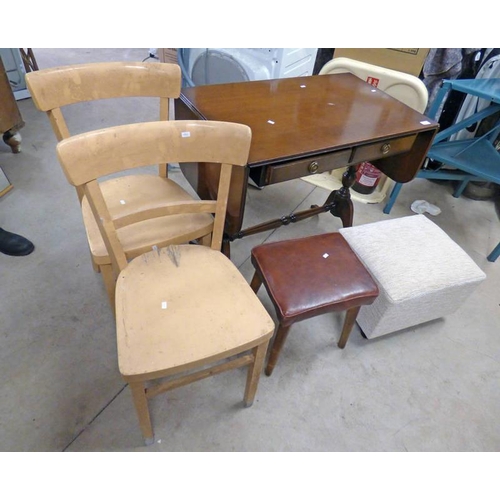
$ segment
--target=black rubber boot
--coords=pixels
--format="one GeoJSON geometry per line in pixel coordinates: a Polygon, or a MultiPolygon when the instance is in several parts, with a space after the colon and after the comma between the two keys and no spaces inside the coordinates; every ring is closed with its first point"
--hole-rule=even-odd
{"type": "Polygon", "coordinates": [[[24,256],[28,255],[33,252],[34,248],[35,248],[32,242],[20,235],[6,231],[0,228],[0,252],[12,256],[24,256]]]}

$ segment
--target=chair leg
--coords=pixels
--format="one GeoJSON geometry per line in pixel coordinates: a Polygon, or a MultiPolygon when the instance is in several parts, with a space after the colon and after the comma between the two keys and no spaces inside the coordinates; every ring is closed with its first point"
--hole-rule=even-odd
{"type": "Polygon", "coordinates": [[[251,282],[250,286],[254,292],[256,295],[259,289],[262,284],[262,282],[257,272],[255,272],[251,282]]]}
{"type": "Polygon", "coordinates": [[[250,407],[253,403],[262,371],[263,366],[269,342],[266,342],[253,349],[254,361],[249,367],[248,370],[246,386],[244,398],[244,403],[245,407],[250,407]]]}
{"type": "Polygon", "coordinates": [[[97,264],[96,263],[91,254],[91,259],[92,265],[94,272],[99,273],[101,272],[99,265],[97,264]]]}
{"type": "Polygon", "coordinates": [[[164,178],[168,178],[168,164],[159,164],[159,176],[164,178]]]}
{"type": "Polygon", "coordinates": [[[396,183],[393,188],[390,195],[389,199],[385,206],[382,213],[389,214],[400,192],[402,187],[402,183],[396,183]]]}
{"type": "Polygon", "coordinates": [[[467,179],[461,181],[461,182],[454,192],[452,197],[459,198],[467,186],[469,182],[469,181],[468,177],[467,179]]]}
{"type": "Polygon", "coordinates": [[[99,267],[105,286],[108,296],[111,307],[113,312],[115,311],[115,293],[116,283],[113,270],[111,264],[106,264],[99,267]]]}
{"type": "Polygon", "coordinates": [[[265,370],[265,375],[270,376],[271,375],[277,362],[279,355],[289,333],[290,326],[285,326],[279,325],[276,333],[276,337],[273,344],[265,370]]]}
{"type": "Polygon", "coordinates": [[[133,382],[128,384],[131,390],[134,404],[138,418],[142,434],[146,445],[151,445],[154,441],[154,436],[150,416],[147,397],[146,396],[146,388],[144,382],[133,382]]]}
{"type": "Polygon", "coordinates": [[[500,242],[491,253],[487,256],[487,260],[490,262],[494,262],[500,255],[500,242]]]}
{"type": "Polygon", "coordinates": [[[204,236],[200,238],[199,239],[198,241],[201,245],[209,247],[211,246],[212,237],[212,233],[208,233],[210,234],[204,236]]]}
{"type": "Polygon", "coordinates": [[[338,347],[342,349],[344,348],[347,342],[360,309],[360,306],[349,309],[346,313],[346,315],[342,331],[341,336],[338,343],[338,347]]]}

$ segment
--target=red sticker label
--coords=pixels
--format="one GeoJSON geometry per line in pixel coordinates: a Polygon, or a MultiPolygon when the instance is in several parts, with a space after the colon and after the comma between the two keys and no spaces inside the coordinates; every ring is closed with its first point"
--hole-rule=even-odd
{"type": "Polygon", "coordinates": [[[372,77],[368,77],[367,80],[368,83],[375,87],[379,87],[378,86],[380,80],[377,78],[372,77]]]}

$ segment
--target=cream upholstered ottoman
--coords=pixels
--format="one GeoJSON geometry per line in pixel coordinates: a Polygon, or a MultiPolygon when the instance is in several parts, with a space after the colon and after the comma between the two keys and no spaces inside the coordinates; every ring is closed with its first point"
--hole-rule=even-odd
{"type": "Polygon", "coordinates": [[[340,229],[339,231],[372,275],[379,288],[379,297],[370,305],[362,307],[356,321],[367,338],[374,338],[435,319],[439,318],[454,312],[482,281],[486,278],[485,274],[463,250],[441,229],[422,214],[382,221],[359,226],[340,229]]]}

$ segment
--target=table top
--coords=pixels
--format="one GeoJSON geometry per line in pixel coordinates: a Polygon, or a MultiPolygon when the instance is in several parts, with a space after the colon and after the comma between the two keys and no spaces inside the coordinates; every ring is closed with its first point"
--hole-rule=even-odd
{"type": "Polygon", "coordinates": [[[436,128],[436,122],[412,109],[353,75],[345,74],[322,75],[202,86],[182,89],[181,101],[202,119],[243,123],[251,127],[253,137],[248,166],[253,167],[315,154],[326,153],[352,146],[424,131],[436,128]]]}

